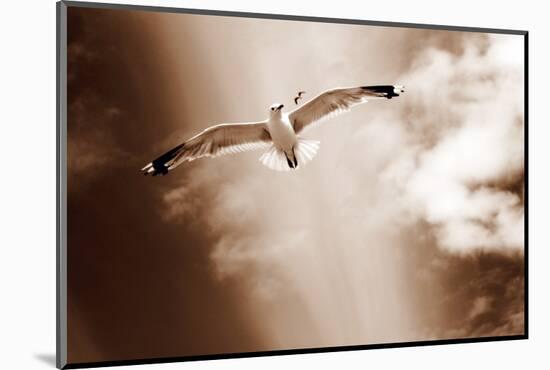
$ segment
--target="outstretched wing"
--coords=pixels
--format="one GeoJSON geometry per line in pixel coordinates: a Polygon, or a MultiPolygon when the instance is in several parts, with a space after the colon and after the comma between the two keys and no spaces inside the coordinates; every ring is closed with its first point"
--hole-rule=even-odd
{"type": "Polygon", "coordinates": [[[205,157],[215,157],[220,155],[234,153],[263,148],[268,146],[272,141],[265,122],[256,122],[257,123],[221,124],[212,126],[162,155],[141,169],[145,175],[151,174],[154,176],[159,174],[164,175],[185,161],[191,161],[198,158],[205,157]]]}
{"type": "Polygon", "coordinates": [[[368,86],[348,88],[340,88],[328,90],[319,95],[300,107],[289,113],[289,119],[293,126],[296,133],[298,133],[308,126],[314,123],[333,116],[341,112],[349,110],[352,106],[366,102],[370,99],[377,98],[385,98],[390,99],[404,92],[404,87],[399,85],[379,85],[375,86],[368,86]]]}

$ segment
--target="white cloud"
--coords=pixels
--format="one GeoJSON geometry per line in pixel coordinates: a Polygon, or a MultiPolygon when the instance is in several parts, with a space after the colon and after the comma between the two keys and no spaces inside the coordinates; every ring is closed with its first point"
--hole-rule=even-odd
{"type": "Polygon", "coordinates": [[[523,55],[521,39],[508,36],[491,37],[487,51],[473,47],[467,48],[464,56],[452,56],[441,51],[430,51],[425,58],[428,62],[420,64],[405,79],[420,85],[420,94],[416,95],[413,104],[420,106],[423,113],[417,116],[411,124],[421,121],[429,122],[438,137],[427,150],[420,150],[417,154],[419,164],[407,179],[406,191],[414,206],[426,220],[437,227],[437,234],[442,247],[457,251],[467,251],[473,248],[523,247],[523,205],[519,196],[504,189],[490,186],[495,183],[508,183],[520,180],[523,174],[524,147],[523,128],[523,66],[520,59],[507,60],[506,55],[523,55]],[[441,128],[436,121],[430,119],[431,112],[445,110],[447,125],[441,128]],[[432,86],[437,86],[437,97],[433,100],[428,92],[432,86]]]}
{"type": "MultiPolygon", "coordinates": [[[[520,181],[523,169],[523,92],[517,87],[522,85],[522,66],[506,59],[508,35],[489,39],[486,44],[464,38],[465,52],[459,55],[433,48],[424,50],[406,74],[394,79],[408,87],[405,95],[391,101],[371,102],[308,132],[308,137],[321,140],[321,149],[315,160],[299,171],[281,174],[263,168],[257,161],[258,152],[204,162],[194,168],[188,188],[214,188],[205,221],[219,237],[210,256],[220,279],[234,279],[249,290],[246,294],[260,326],[275,345],[282,342],[285,347],[321,346],[425,339],[415,300],[415,288],[410,281],[416,272],[407,260],[406,250],[426,242],[420,224],[428,223],[440,247],[450,251],[465,253],[483,248],[519,248],[523,246],[523,205],[520,196],[500,185],[520,181]]],[[[176,190],[164,198],[169,203],[186,201],[185,190],[176,190]]],[[[257,65],[259,76],[272,76],[275,65],[257,65]]],[[[339,69],[328,65],[323,72],[334,79],[339,69]]],[[[235,82],[232,76],[220,76],[220,82],[232,87],[235,82]]],[[[300,79],[298,69],[284,77],[289,80],[300,79]]],[[[359,82],[363,71],[357,69],[353,74],[359,82]]],[[[171,203],[172,211],[188,209],[171,203]]],[[[514,43],[512,54],[523,53],[514,43]]],[[[347,53],[349,45],[332,54],[347,53]]],[[[376,44],[361,51],[367,55],[376,44]]],[[[311,82],[315,87],[322,76],[311,82]]],[[[303,64],[308,66],[309,60],[304,56],[303,64]]]]}

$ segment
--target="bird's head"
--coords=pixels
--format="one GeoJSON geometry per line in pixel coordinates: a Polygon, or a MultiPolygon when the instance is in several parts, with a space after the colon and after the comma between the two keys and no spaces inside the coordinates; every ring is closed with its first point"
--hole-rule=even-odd
{"type": "Polygon", "coordinates": [[[271,116],[278,115],[280,115],[284,106],[285,105],[277,103],[270,106],[270,112],[269,112],[271,116]]]}

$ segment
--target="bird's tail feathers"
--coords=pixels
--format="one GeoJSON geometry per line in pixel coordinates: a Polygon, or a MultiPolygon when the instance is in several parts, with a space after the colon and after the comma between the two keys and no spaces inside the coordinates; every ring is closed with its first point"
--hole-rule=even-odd
{"type": "Polygon", "coordinates": [[[291,169],[287,163],[287,159],[284,152],[275,146],[276,145],[271,145],[263,155],[259,159],[262,164],[271,169],[277,171],[287,171],[291,169]]]}
{"type": "Polygon", "coordinates": [[[316,155],[318,151],[320,146],[320,142],[316,140],[311,140],[299,138],[297,144],[294,149],[294,153],[297,159],[298,163],[298,168],[304,166],[312,160],[316,155]]]}
{"type": "MultiPolygon", "coordinates": [[[[294,167],[290,167],[289,160],[284,152],[273,144],[259,159],[261,163],[272,170],[281,171],[289,171],[294,167]]],[[[304,166],[314,158],[318,151],[320,146],[320,142],[315,140],[311,140],[300,138],[294,148],[294,152],[297,162],[296,168],[300,168],[304,166]]]]}

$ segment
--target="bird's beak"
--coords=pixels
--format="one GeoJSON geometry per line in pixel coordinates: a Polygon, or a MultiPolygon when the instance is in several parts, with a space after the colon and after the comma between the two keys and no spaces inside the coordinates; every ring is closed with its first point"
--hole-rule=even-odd
{"type": "Polygon", "coordinates": [[[281,110],[284,106],[282,103],[277,109],[277,110],[281,110]]]}

